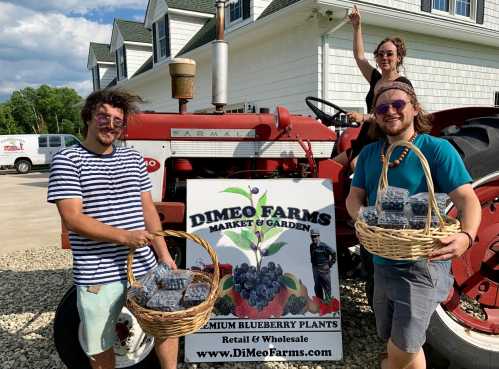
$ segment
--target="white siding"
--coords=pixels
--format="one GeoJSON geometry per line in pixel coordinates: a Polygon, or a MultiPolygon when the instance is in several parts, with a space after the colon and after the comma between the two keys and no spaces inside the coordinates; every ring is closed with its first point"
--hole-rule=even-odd
{"type": "Polygon", "coordinates": [[[195,34],[200,30],[207,20],[204,18],[200,18],[188,16],[173,14],[169,14],[169,20],[171,47],[171,55],[174,56],[180,51],[195,34]]]}
{"type": "MultiPolygon", "coordinates": [[[[407,46],[408,54],[404,61],[406,74],[413,84],[424,108],[428,111],[436,111],[453,107],[476,105],[493,105],[494,91],[499,91],[499,49],[461,42],[386,29],[364,26],[364,30],[366,54],[374,67],[375,63],[372,52],[379,41],[390,34],[398,34],[405,38],[407,46]]],[[[361,75],[355,63],[352,53],[352,36],[349,28],[343,28],[330,37],[328,91],[330,100],[340,106],[357,107],[365,108],[365,96],[369,88],[368,84],[361,75]]]]}
{"type": "MultiPolygon", "coordinates": [[[[415,13],[423,13],[421,10],[421,0],[366,0],[365,3],[371,3],[375,5],[390,7],[396,9],[407,11],[415,13]]],[[[489,29],[495,30],[499,30],[499,2],[496,0],[486,0],[485,3],[484,18],[484,22],[483,26],[489,29]]]]}
{"type": "Polygon", "coordinates": [[[99,65],[100,84],[101,88],[105,88],[116,76],[116,67],[114,66],[99,65]]]}
{"type": "Polygon", "coordinates": [[[499,31],[499,1],[495,0],[496,1],[492,1],[488,0],[490,1],[485,1],[484,22],[484,26],[491,29],[498,31],[499,31]]]}
{"type": "MultiPolygon", "coordinates": [[[[278,105],[284,105],[293,113],[311,114],[304,102],[304,98],[309,95],[317,96],[319,83],[318,76],[318,54],[319,42],[318,31],[308,24],[293,29],[288,32],[276,35],[273,39],[261,40],[239,49],[230,47],[229,86],[228,95],[230,104],[245,102],[255,104],[257,109],[261,107],[266,107],[272,110],[278,105]]],[[[165,72],[142,83],[140,88],[134,88],[135,92],[142,96],[147,102],[143,109],[161,111],[178,111],[178,101],[171,98],[171,94],[169,77],[165,72]]],[[[188,110],[193,111],[211,107],[211,51],[206,50],[203,58],[196,58],[197,66],[196,89],[194,99],[189,102],[188,110]]]]}
{"type": "Polygon", "coordinates": [[[254,20],[258,19],[263,12],[268,6],[272,1],[273,0],[252,0],[252,12],[253,20],[254,20]]]}
{"type": "Polygon", "coordinates": [[[126,52],[127,74],[128,78],[131,78],[135,73],[147,60],[152,54],[152,47],[142,47],[136,46],[126,45],[126,52]]]}

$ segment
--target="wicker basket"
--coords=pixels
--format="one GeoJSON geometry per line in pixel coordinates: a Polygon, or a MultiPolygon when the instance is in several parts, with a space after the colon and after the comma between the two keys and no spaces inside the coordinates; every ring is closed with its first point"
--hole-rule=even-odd
{"type": "MultiPolygon", "coordinates": [[[[429,203],[427,217],[424,229],[389,229],[368,225],[360,219],[356,221],[355,227],[358,238],[361,244],[369,251],[373,254],[387,258],[397,260],[414,260],[427,258],[431,251],[441,247],[439,239],[460,232],[460,224],[458,220],[450,218],[444,219],[440,213],[436,202],[434,188],[430,170],[427,160],[418,148],[411,143],[404,141],[397,141],[388,148],[385,158],[378,186],[378,192],[385,190],[388,185],[388,165],[389,159],[394,149],[399,146],[405,146],[409,148],[416,154],[420,161],[425,175],[428,189],[429,203]],[[432,211],[439,218],[439,224],[437,227],[431,227],[432,211]]],[[[379,201],[378,195],[377,206],[379,201]]]]}
{"type": "MultiPolygon", "coordinates": [[[[127,308],[131,311],[138,321],[143,330],[148,334],[160,339],[184,336],[192,333],[198,330],[208,322],[215,302],[218,296],[219,276],[218,259],[214,250],[207,241],[193,234],[180,231],[165,230],[161,232],[156,232],[155,235],[160,236],[171,236],[193,240],[199,245],[206,249],[213,262],[214,268],[213,274],[193,271],[193,282],[205,282],[210,284],[210,291],[206,300],[198,305],[182,310],[170,312],[166,312],[149,309],[138,304],[130,290],[127,295],[126,304],[127,308]]],[[[128,280],[131,287],[136,287],[141,285],[133,276],[133,251],[128,256],[127,270],[128,274],[128,280]]]]}

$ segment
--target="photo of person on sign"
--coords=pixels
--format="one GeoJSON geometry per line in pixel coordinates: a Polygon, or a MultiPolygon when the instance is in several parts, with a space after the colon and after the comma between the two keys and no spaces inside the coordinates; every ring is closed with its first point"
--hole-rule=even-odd
{"type": "Polygon", "coordinates": [[[315,295],[322,300],[329,300],[331,297],[331,275],[330,270],[336,261],[336,252],[334,252],[330,246],[320,241],[320,232],[313,228],[310,232],[311,241],[310,248],[310,254],[313,274],[315,295]]]}

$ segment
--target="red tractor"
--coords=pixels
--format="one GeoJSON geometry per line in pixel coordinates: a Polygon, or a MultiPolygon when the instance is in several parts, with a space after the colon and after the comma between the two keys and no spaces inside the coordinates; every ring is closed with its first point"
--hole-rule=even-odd
{"type": "MultiPolygon", "coordinates": [[[[339,266],[348,266],[348,247],[358,244],[345,206],[345,199],[349,189],[349,172],[330,157],[334,154],[346,149],[358,128],[347,128],[340,137],[328,125],[341,126],[340,112],[332,116],[319,112],[322,123],[315,118],[289,114],[285,108],[280,107],[277,114],[190,114],[146,113],[134,116],[124,137],[127,145],[138,150],[146,157],[154,187],[153,194],[164,228],[185,230],[185,217],[186,181],[190,178],[330,178],[333,183],[335,202],[337,242],[340,253],[339,266]]],[[[499,108],[461,108],[433,113],[433,134],[449,140],[461,154],[475,181],[473,185],[482,205],[482,221],[476,244],[461,257],[453,262],[454,291],[435,314],[430,327],[428,341],[432,356],[437,357],[442,369],[459,363],[459,368],[493,368],[499,360],[499,210],[499,108]]],[[[78,345],[78,316],[76,312],[75,294],[73,289],[67,293],[57,311],[55,321],[56,346],[64,362],[71,368],[87,368],[78,345]]],[[[148,365],[153,355],[151,338],[144,335],[131,315],[124,312],[119,328],[122,350],[118,352],[118,365],[125,367],[148,365]]],[[[185,245],[176,239],[169,239],[168,243],[178,262],[183,265],[185,245]]],[[[456,210],[449,208],[449,213],[454,214],[456,210]]]]}
{"type": "MultiPolygon", "coordinates": [[[[347,149],[358,133],[359,128],[346,128],[340,135],[338,128],[346,125],[342,109],[335,105],[315,98],[305,99],[317,117],[291,115],[284,107],[278,107],[276,114],[223,114],[223,97],[216,93],[213,100],[218,112],[211,114],[186,114],[185,96],[179,96],[179,113],[143,113],[134,116],[129,123],[123,138],[126,145],[136,149],[144,155],[153,184],[153,197],[165,229],[185,230],[186,192],[186,181],[191,178],[327,178],[333,181],[337,239],[340,271],[348,268],[350,255],[348,248],[358,243],[352,224],[345,207],[345,199],[349,191],[349,170],[333,160],[333,156],[347,149]],[[313,101],[334,107],[335,115],[327,114],[314,105],[313,101]]],[[[448,140],[457,148],[474,179],[473,185],[482,205],[482,221],[475,245],[460,258],[453,261],[452,269],[455,279],[454,288],[451,294],[434,315],[429,329],[427,353],[434,368],[492,369],[498,367],[499,357],[499,210],[499,108],[485,107],[468,107],[432,113],[433,134],[448,140]]],[[[56,312],[54,327],[55,344],[63,362],[71,369],[90,367],[80,345],[81,333],[76,306],[76,296],[74,286],[66,294],[56,312]]],[[[143,333],[134,317],[124,308],[117,327],[120,339],[115,347],[118,368],[156,367],[152,339],[143,333]]],[[[177,239],[167,239],[168,244],[179,265],[185,265],[185,244],[177,239]]],[[[222,49],[213,53],[220,57],[216,65],[227,63],[222,49]]],[[[215,43],[223,43],[223,27],[222,31],[215,43]]],[[[447,212],[455,216],[455,209],[450,207],[447,212]]]]}

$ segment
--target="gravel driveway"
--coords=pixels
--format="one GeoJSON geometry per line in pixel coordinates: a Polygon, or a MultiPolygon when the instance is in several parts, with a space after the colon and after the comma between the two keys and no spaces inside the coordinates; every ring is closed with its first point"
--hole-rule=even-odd
{"type": "MultiPolygon", "coordinates": [[[[41,369],[64,368],[55,350],[52,339],[52,324],[55,310],[64,293],[72,284],[70,251],[59,249],[60,224],[55,206],[46,204],[45,199],[48,173],[34,173],[22,176],[10,174],[0,175],[0,223],[3,229],[0,255],[0,369],[41,369]]],[[[180,364],[181,368],[256,368],[294,368],[298,369],[353,368],[365,369],[377,368],[377,353],[381,351],[384,345],[376,338],[374,318],[362,291],[362,284],[355,280],[345,280],[341,285],[344,362],[247,363],[217,364],[180,364]]]]}

